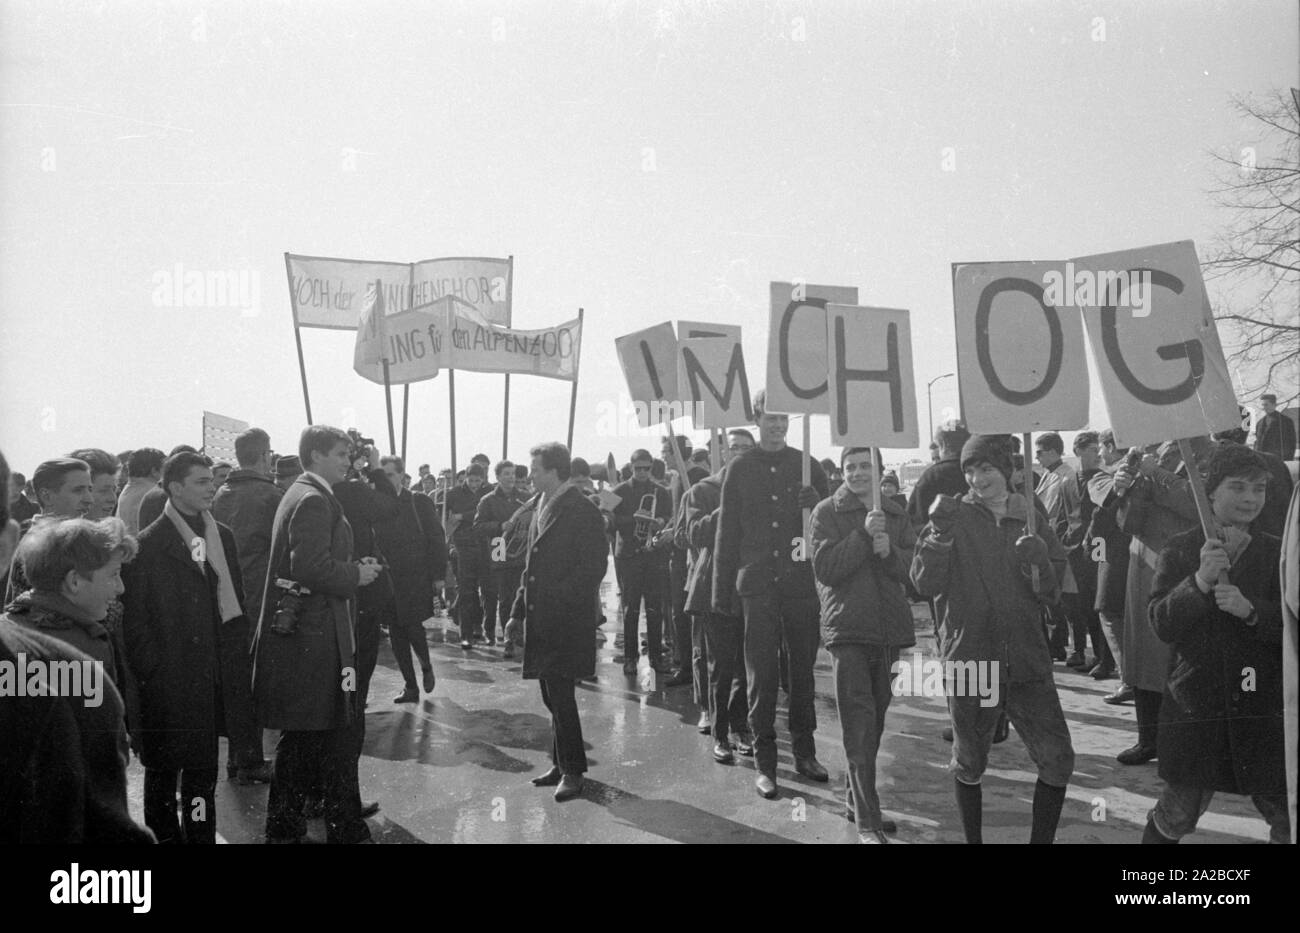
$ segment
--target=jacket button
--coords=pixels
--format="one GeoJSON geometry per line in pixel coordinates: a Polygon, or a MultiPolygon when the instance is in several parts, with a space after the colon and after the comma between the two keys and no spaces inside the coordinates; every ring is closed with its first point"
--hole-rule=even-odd
{"type": "Polygon", "coordinates": [[[529,582],[535,582],[535,576],[530,576],[529,578],[529,582]]]}
{"type": "Polygon", "coordinates": [[[536,608],[532,605],[529,605],[528,607],[529,611],[532,611],[536,608]]]}
{"type": "Polygon", "coordinates": [[[773,465],[770,469],[771,473],[775,473],[777,472],[777,468],[773,465]]]}
{"type": "Polygon", "coordinates": [[[774,494],[771,498],[773,502],[778,501],[778,496],[774,494]]]}
{"type": "Polygon", "coordinates": [[[773,551],[773,556],[775,557],[779,557],[779,553],[778,549],[773,551]]]}
{"type": "Polygon", "coordinates": [[[779,522],[774,521],[771,526],[774,528],[779,528],[779,522]]]}

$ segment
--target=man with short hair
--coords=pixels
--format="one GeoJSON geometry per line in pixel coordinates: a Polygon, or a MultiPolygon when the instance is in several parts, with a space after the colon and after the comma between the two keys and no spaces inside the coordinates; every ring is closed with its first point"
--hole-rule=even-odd
{"type": "Polygon", "coordinates": [[[737,600],[743,609],[750,724],[756,740],[757,792],[767,800],[778,796],[775,716],[780,675],[779,652],[784,643],[789,660],[788,723],[796,772],[819,782],[829,781],[828,773],[816,758],[815,738],[814,667],[820,632],[820,607],[806,546],[803,513],[828,496],[828,483],[820,464],[807,453],[786,445],[788,415],[767,411],[765,392],[760,391],[752,401],[760,437],[759,446],[733,461],[722,484],[714,558],[713,609],[717,612],[734,614],[737,600]],[[802,485],[804,458],[810,458],[811,486],[802,485]]]}
{"type": "Polygon", "coordinates": [[[95,448],[84,448],[69,452],[68,457],[86,462],[91,468],[93,504],[83,517],[93,521],[112,516],[115,512],[117,499],[116,482],[120,464],[113,455],[104,450],[95,448]]]}
{"type": "Polygon", "coordinates": [[[166,455],[158,448],[144,447],[133,451],[128,459],[127,466],[128,481],[118,497],[117,514],[124,522],[130,535],[138,535],[141,527],[139,523],[141,503],[148,492],[156,488],[161,479],[162,467],[166,455]]]}
{"type": "Polygon", "coordinates": [[[214,463],[213,472],[214,484],[218,489],[225,484],[233,468],[229,462],[225,461],[218,461],[214,463]]]}
{"type": "Polygon", "coordinates": [[[523,678],[540,680],[542,699],[552,716],[552,769],[531,781],[536,786],[556,786],[555,801],[562,802],[580,796],[588,764],[575,695],[576,683],[595,674],[596,594],[607,569],[607,550],[600,512],[570,480],[571,457],[565,445],[547,442],[531,449],[531,474],[540,497],[528,537],[528,554],[506,633],[510,643],[524,645],[523,678]]]}
{"type": "Polygon", "coordinates": [[[482,607],[479,591],[483,570],[483,554],[481,544],[473,527],[479,501],[492,490],[485,483],[486,467],[478,462],[473,462],[466,471],[464,481],[449,492],[447,503],[450,555],[451,564],[457,581],[457,597],[455,607],[455,616],[461,636],[461,648],[468,651],[482,638],[482,607]]]}
{"type": "Polygon", "coordinates": [[[1097,432],[1083,431],[1076,435],[1072,447],[1081,464],[1077,477],[1078,499],[1078,520],[1070,523],[1061,541],[1065,548],[1079,592],[1076,608],[1094,645],[1095,662],[1087,671],[1094,679],[1103,680],[1113,677],[1115,669],[1108,642],[1103,636],[1097,608],[1098,563],[1092,559],[1092,548],[1087,538],[1096,507],[1088,492],[1088,484],[1101,470],[1100,436],[1097,432]]]}
{"type": "Polygon", "coordinates": [[[242,582],[233,532],[213,518],[210,509],[214,493],[210,459],[196,453],[182,452],[169,457],[163,468],[163,484],[169,495],[161,516],[141,533],[139,554],[126,571],[123,626],[130,669],[138,682],[141,706],[138,736],[141,762],[145,767],[145,822],[161,842],[216,843],[215,789],[219,756],[218,738],[224,731],[221,690],[220,627],[244,617],[242,582]],[[181,790],[181,819],[177,822],[177,780],[181,790]]]}
{"type": "Polygon", "coordinates": [[[230,472],[225,484],[217,490],[212,507],[213,517],[231,529],[236,543],[241,574],[244,581],[244,617],[221,626],[221,653],[223,698],[228,738],[227,776],[240,784],[267,783],[271,777],[263,746],[263,730],[256,718],[251,689],[252,667],[250,653],[254,620],[260,616],[265,589],[275,515],[282,495],[270,476],[271,441],[266,431],[253,426],[237,436],[233,445],[239,467],[230,472]]]}
{"type": "Polygon", "coordinates": [[[912,489],[908,501],[908,513],[914,527],[918,532],[928,521],[929,508],[938,495],[962,496],[969,490],[959,464],[961,448],[971,436],[962,421],[951,420],[941,424],[936,432],[932,452],[933,463],[919,477],[912,489]]]}
{"type": "MultiPolygon", "coordinates": [[[[1078,531],[1080,523],[1080,486],[1077,474],[1063,459],[1063,440],[1057,432],[1044,432],[1034,438],[1035,458],[1045,471],[1036,482],[1036,493],[1046,512],[1059,541],[1067,538],[1071,529],[1078,531]]],[[[1068,563],[1061,584],[1061,603],[1049,608],[1049,643],[1055,653],[1065,651],[1067,630],[1073,642],[1071,651],[1065,659],[1066,666],[1082,670],[1087,668],[1087,645],[1088,627],[1080,605],[1079,588],[1071,568],[1068,563]]],[[[1103,653],[1094,640],[1094,657],[1099,661],[1103,653]]]]}
{"type": "Polygon", "coordinates": [[[8,484],[8,508],[10,517],[16,522],[23,523],[40,512],[39,506],[28,497],[30,490],[27,484],[27,479],[23,473],[13,472],[10,477],[8,484]]]}
{"type": "Polygon", "coordinates": [[[1271,453],[1286,462],[1295,460],[1297,443],[1295,426],[1291,419],[1277,410],[1277,396],[1273,393],[1264,393],[1260,398],[1263,414],[1256,423],[1255,451],[1271,453]]]}
{"type": "MultiPolygon", "coordinates": [[[[702,717],[707,711],[707,673],[704,669],[702,644],[697,646],[692,639],[692,616],[686,610],[686,589],[688,570],[688,550],[685,533],[678,535],[676,531],[684,520],[682,504],[686,491],[709,475],[708,467],[694,464],[691,459],[692,447],[690,440],[682,434],[664,438],[661,447],[661,458],[675,470],[678,461],[673,456],[673,444],[676,444],[687,470],[685,489],[680,479],[672,483],[670,490],[673,506],[671,523],[672,545],[669,551],[669,591],[665,609],[672,621],[675,670],[664,683],[665,687],[693,684],[696,689],[695,699],[702,710],[702,717]]],[[[702,637],[702,629],[697,633],[702,637]]]]}
{"type": "Polygon", "coordinates": [[[299,843],[306,832],[303,810],[307,795],[320,783],[329,843],[355,843],[368,841],[371,835],[362,817],[357,775],[357,718],[365,712],[357,706],[356,631],[351,601],[359,588],[371,584],[382,570],[376,561],[353,561],[352,530],[331,487],[347,479],[350,439],[342,429],[316,424],[303,430],[298,455],[308,467],[279,502],[272,539],[267,591],[255,636],[253,690],[259,720],[266,728],[281,729],[267,808],[267,842],[299,843]]]}
{"type": "Polygon", "coordinates": [[[650,662],[653,669],[661,673],[670,673],[663,660],[662,633],[663,609],[669,581],[669,570],[665,548],[654,540],[673,514],[671,493],[651,480],[653,459],[647,450],[639,449],[632,454],[633,479],[615,486],[613,492],[620,500],[610,514],[616,531],[615,560],[622,586],[623,640],[623,658],[624,674],[636,674],[639,658],[638,647],[639,615],[643,603],[646,617],[650,662]],[[643,500],[651,503],[643,513],[643,500]]]}
{"type": "Polygon", "coordinates": [[[697,702],[705,709],[697,727],[702,734],[713,734],[713,758],[722,765],[734,763],[734,753],[754,755],[753,741],[748,722],[747,682],[744,659],[744,623],[739,606],[731,613],[716,612],[713,607],[713,554],[722,483],[727,467],[734,459],[755,446],[752,435],[743,428],[728,432],[728,445],[722,455],[724,463],[722,470],[694,484],[683,501],[687,537],[692,551],[688,583],[687,610],[693,614],[693,626],[702,630],[706,671],[704,694],[697,702]]]}
{"type": "MultiPolygon", "coordinates": [[[[404,682],[404,690],[393,702],[412,703],[420,700],[420,685],[427,694],[433,692],[436,682],[431,664],[423,622],[434,613],[434,597],[444,587],[447,557],[446,541],[440,520],[431,498],[403,489],[397,492],[398,508],[394,517],[376,522],[374,529],[377,545],[387,557],[395,602],[388,623],[392,649],[404,682]],[[417,683],[411,658],[413,652],[421,667],[422,683],[417,683]]],[[[397,491],[402,464],[400,456],[381,456],[381,466],[390,485],[397,491]]]]}
{"type": "Polygon", "coordinates": [[[505,632],[523,564],[522,555],[514,559],[506,554],[503,526],[526,501],[515,490],[515,465],[506,459],[496,464],[494,472],[497,482],[492,491],[478,501],[473,525],[483,557],[480,580],[481,603],[483,611],[483,634],[488,645],[494,645],[498,618],[504,643],[505,632]]]}
{"type": "MultiPolygon", "coordinates": [[[[138,525],[141,531],[161,516],[165,505],[169,498],[168,494],[161,481],[157,485],[147,490],[141,500],[138,525]]],[[[181,452],[198,453],[196,449],[189,445],[183,445],[174,446],[167,456],[173,456],[181,452]]]]}
{"type": "MultiPolygon", "coordinates": [[[[0,844],[29,843],[81,843],[104,844],[153,843],[152,833],[134,822],[128,813],[126,768],[129,758],[122,697],[113,683],[107,682],[101,703],[91,706],[79,698],[37,695],[5,697],[0,712],[0,844]]],[[[28,629],[6,615],[0,617],[0,665],[89,663],[87,654],[39,631],[28,629]]],[[[8,500],[0,497],[0,566],[8,566],[18,540],[18,526],[8,512],[8,500]]],[[[5,489],[10,481],[8,462],[0,452],[0,489],[5,489]]],[[[58,539],[50,536],[46,545],[56,547],[58,539]]]]}
{"type": "MultiPolygon", "coordinates": [[[[37,523],[82,517],[94,506],[90,467],[84,461],[72,458],[58,458],[40,463],[31,481],[42,510],[20,526],[20,537],[37,523]]],[[[20,561],[14,560],[9,565],[4,600],[6,606],[30,587],[20,561]]]]}

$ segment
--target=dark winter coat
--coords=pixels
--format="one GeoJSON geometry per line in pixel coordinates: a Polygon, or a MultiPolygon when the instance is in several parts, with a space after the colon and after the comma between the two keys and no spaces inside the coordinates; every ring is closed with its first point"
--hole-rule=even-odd
{"type": "MultiPolygon", "coordinates": [[[[695,613],[713,612],[712,590],[713,586],[713,553],[725,466],[721,471],[700,481],[691,487],[683,501],[684,517],[687,538],[692,552],[691,568],[688,576],[686,610],[695,613]]],[[[731,614],[739,617],[741,613],[740,605],[735,605],[731,614]]]]}
{"type": "Polygon", "coordinates": [[[434,583],[446,578],[447,548],[442,525],[432,500],[428,497],[404,489],[398,497],[399,509],[397,515],[375,525],[376,542],[386,557],[399,623],[421,623],[433,614],[434,583]]]}
{"type": "Polygon", "coordinates": [[[1095,551],[1102,559],[1097,561],[1096,597],[1093,608],[1099,611],[1122,619],[1124,615],[1131,536],[1119,528],[1117,512],[1122,499],[1114,489],[1115,468],[1106,468],[1091,476],[1087,483],[1088,499],[1094,504],[1085,542],[1090,558],[1095,551]]]}
{"type": "Polygon", "coordinates": [[[1009,496],[1006,515],[1000,520],[970,492],[962,498],[950,542],[939,539],[928,522],[919,539],[911,569],[911,579],[922,596],[934,599],[939,619],[938,631],[941,656],[944,661],[1000,661],[1002,675],[1011,683],[1051,680],[1053,663],[1040,619],[1040,601],[1053,601],[1067,559],[1039,504],[1036,532],[1046,543],[1054,579],[1039,579],[1046,597],[1035,596],[1029,573],[1022,568],[1013,545],[1026,532],[1027,500],[1017,493],[1009,496]]]}
{"type": "MultiPolygon", "coordinates": [[[[387,555],[376,545],[375,528],[378,523],[394,518],[399,512],[398,496],[383,469],[373,469],[367,474],[369,482],[356,478],[335,484],[332,490],[351,528],[353,543],[353,558],[374,557],[383,564],[388,564],[387,555]]],[[[390,608],[394,597],[393,583],[390,572],[384,571],[372,583],[358,591],[356,598],[358,611],[366,612],[390,608]]]]}
{"type": "Polygon", "coordinates": [[[341,728],[355,715],[355,692],[344,691],[344,669],[355,671],[355,623],[353,599],[359,587],[360,571],[353,559],[352,531],[338,501],[326,485],[304,473],[290,487],[277,508],[267,591],[255,638],[253,690],[258,719],[266,728],[309,731],[341,728]],[[295,581],[312,591],[304,600],[296,631],[289,635],[275,634],[270,628],[279,597],[273,585],[276,576],[295,581]]]}
{"type": "MultiPolygon", "coordinates": [[[[189,544],[164,514],[141,532],[137,557],[124,567],[123,630],[129,666],[138,686],[140,705],[138,732],[140,758],[145,767],[165,770],[216,768],[218,759],[218,737],[225,734],[220,698],[220,618],[217,577],[208,564],[195,562],[189,544]]],[[[237,598],[242,600],[243,588],[234,536],[229,528],[218,523],[217,527],[237,598]]]]}
{"type": "Polygon", "coordinates": [[[491,493],[479,499],[473,523],[473,529],[478,538],[480,548],[484,556],[483,565],[489,569],[521,569],[522,560],[508,561],[497,561],[493,559],[496,548],[493,541],[503,535],[503,526],[525,503],[527,499],[513,492],[506,494],[498,485],[491,493]]]}
{"type": "Polygon", "coordinates": [[[911,492],[908,502],[908,513],[914,527],[918,532],[928,521],[928,515],[930,507],[937,496],[942,494],[958,497],[965,495],[969,488],[960,465],[960,455],[956,454],[932,464],[921,474],[911,492]]]}
{"type": "Polygon", "coordinates": [[[212,513],[216,520],[228,526],[234,534],[240,560],[240,569],[244,584],[244,610],[249,619],[256,619],[260,615],[276,510],[283,493],[270,477],[241,467],[230,473],[225,484],[218,490],[213,500],[212,513]]]}
{"type": "Polygon", "coordinates": [[[673,498],[669,490],[649,480],[629,480],[614,487],[612,492],[621,498],[613,511],[613,521],[616,532],[615,557],[619,559],[632,558],[661,560],[667,563],[667,551],[648,552],[639,548],[635,538],[636,521],[634,515],[640,508],[642,500],[647,495],[654,494],[653,514],[666,524],[672,521],[673,513],[673,498]]]}
{"type": "Polygon", "coordinates": [[[601,512],[574,486],[565,486],[543,516],[541,507],[532,513],[527,557],[511,618],[524,620],[524,650],[523,673],[524,679],[580,678],[592,676],[595,670],[595,632],[599,622],[597,594],[607,568],[608,552],[601,512]]]}
{"type": "Polygon", "coordinates": [[[824,642],[828,648],[852,644],[901,648],[915,644],[911,607],[905,590],[917,537],[905,509],[891,498],[882,498],[881,509],[886,515],[886,530],[892,545],[887,558],[878,558],[864,527],[869,508],[844,484],[829,498],[823,501],[812,511],[811,552],[821,610],[821,623],[824,642]]]}
{"type": "Polygon", "coordinates": [[[1294,460],[1296,456],[1296,428],[1293,422],[1279,411],[1263,414],[1256,426],[1256,438],[1254,446],[1255,451],[1270,453],[1285,461],[1294,460]]]}
{"type": "Polygon", "coordinates": [[[102,664],[106,676],[118,686],[119,692],[125,695],[126,679],[124,649],[103,622],[90,620],[84,617],[79,609],[60,594],[48,594],[30,590],[15,599],[8,609],[8,615],[11,620],[62,641],[83,652],[102,664]]]}
{"type": "Polygon", "coordinates": [[[1202,594],[1194,579],[1205,537],[1199,527],[1171,538],[1159,555],[1149,609],[1151,626],[1157,636],[1171,646],[1171,664],[1160,712],[1158,759],[1160,777],[1170,783],[1246,795],[1285,794],[1282,681],[1282,618],[1279,567],[1281,543],[1277,537],[1252,529],[1252,538],[1227,575],[1254,607],[1258,617],[1255,626],[1217,609],[1213,594],[1202,594]]]}
{"type": "MultiPolygon", "coordinates": [[[[770,594],[779,590],[794,598],[816,598],[810,559],[795,560],[796,542],[804,537],[803,512],[797,504],[802,482],[803,451],[787,446],[775,452],[754,447],[729,463],[723,482],[714,556],[714,605],[720,611],[729,611],[737,598],[770,594]]],[[[821,500],[829,496],[827,479],[818,461],[811,460],[810,481],[821,500]]]]}

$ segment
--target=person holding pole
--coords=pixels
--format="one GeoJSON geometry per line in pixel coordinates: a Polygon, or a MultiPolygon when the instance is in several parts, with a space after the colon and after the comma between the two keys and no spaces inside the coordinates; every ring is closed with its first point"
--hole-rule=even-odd
{"type": "Polygon", "coordinates": [[[1171,648],[1172,664],[1163,690],[1158,741],[1159,776],[1166,782],[1159,800],[1149,813],[1142,843],[1174,843],[1193,831],[1216,792],[1248,795],[1268,824],[1272,843],[1291,842],[1286,792],[1282,684],[1282,617],[1280,575],[1281,540],[1257,527],[1269,481],[1268,464],[1258,453],[1236,445],[1218,448],[1208,457],[1205,484],[1209,514],[1201,513],[1201,524],[1170,538],[1158,556],[1149,609],[1150,627],[1171,648]]]}
{"type": "Polygon", "coordinates": [[[822,636],[833,660],[833,680],[848,767],[847,806],[857,825],[860,843],[887,843],[876,785],[876,758],[892,693],[891,686],[900,648],[915,645],[911,610],[905,588],[916,536],[904,506],[882,494],[879,482],[879,452],[870,448],[848,447],[840,455],[845,484],[812,511],[812,563],[821,605],[822,636]]]}
{"type": "Polygon", "coordinates": [[[911,579],[921,595],[934,598],[939,617],[939,645],[948,673],[948,701],[954,736],[951,764],[958,808],[968,844],[982,843],[982,778],[1003,708],[1025,744],[1037,770],[1030,843],[1052,843],[1075,760],[1071,737],[1052,676],[1052,661],[1040,621],[1040,604],[1057,599],[1067,558],[1041,508],[1031,534],[1029,508],[1039,508],[1010,488],[1013,466],[1005,436],[973,435],[962,448],[960,463],[971,490],[962,499],[940,494],[931,506],[930,520],[921,533],[911,568],[911,579]],[[983,683],[996,685],[995,697],[971,685],[977,675],[983,683]]]}
{"type": "Polygon", "coordinates": [[[788,415],[766,411],[766,392],[761,390],[754,398],[753,407],[760,445],[732,462],[723,481],[714,554],[713,610],[727,614],[739,600],[745,621],[744,646],[749,695],[749,720],[755,739],[758,793],[768,800],[778,797],[775,718],[779,678],[779,647],[784,642],[789,652],[789,706],[788,721],[796,772],[815,781],[829,781],[828,773],[817,759],[815,745],[814,666],[819,640],[819,605],[805,538],[804,514],[829,494],[824,470],[806,452],[787,446],[788,415]],[[812,483],[801,482],[806,470],[812,483]]]}

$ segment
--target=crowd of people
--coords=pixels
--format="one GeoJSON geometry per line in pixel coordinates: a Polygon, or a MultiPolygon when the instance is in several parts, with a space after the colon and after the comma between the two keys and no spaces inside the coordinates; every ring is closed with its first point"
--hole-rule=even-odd
{"type": "Polygon", "coordinates": [[[664,690],[689,686],[716,763],[752,756],[757,794],[778,797],[777,709],[784,691],[794,771],[817,783],[831,778],[817,756],[814,666],[820,646],[828,649],[847,769],[844,805],[862,843],[885,844],[897,827],[883,816],[875,772],[901,651],[916,644],[915,606],[928,613],[945,670],[954,798],[967,843],[982,842],[982,780],[993,746],[1016,731],[1037,769],[1028,841],[1053,842],[1075,763],[1070,729],[1057,692],[1058,675],[1118,681],[1104,703],[1136,705],[1136,741],[1115,755],[1127,767],[1156,762],[1164,786],[1141,841],[1171,843],[1192,832],[1216,792],[1250,796],[1277,843],[1292,840],[1284,774],[1280,562],[1296,443],[1286,418],[1262,421],[1252,450],[1243,431],[1125,450],[1107,430],[1077,433],[1070,467],[1059,433],[1034,435],[1034,468],[1014,436],[970,434],[959,421],[940,426],[929,466],[906,497],[873,448],[849,447],[822,463],[787,444],[788,416],[767,410],[759,392],[754,427],[729,430],[715,450],[694,450],[685,436],[665,437],[659,457],[638,448],[622,469],[587,463],[556,442],[533,446],[527,464],[476,456],[462,473],[407,468],[355,433],[316,424],[302,431],[296,455],[275,456],[268,433],[253,427],[235,439],[233,465],[184,446],[112,453],[88,447],[38,464],[29,482],[0,459],[0,566],[5,568],[0,662],[49,665],[91,660],[108,680],[103,703],[92,705],[48,690],[0,700],[0,837],[6,841],[215,842],[221,736],[227,738],[226,778],[241,784],[268,784],[266,841],[300,843],[310,818],[323,818],[330,843],[366,843],[377,802],[363,801],[358,776],[370,683],[386,631],[404,684],[394,703],[414,703],[437,687],[424,623],[445,611],[466,651],[498,648],[537,681],[552,723],[551,769],[532,779],[564,801],[580,796],[588,766],[575,687],[593,677],[604,614],[599,591],[612,552],[621,616],[614,659],[633,677],[644,659],[664,690]],[[144,827],[125,807],[128,747],[144,767],[144,827]],[[978,676],[996,683],[995,704],[960,681],[978,676]],[[1191,470],[1200,476],[1212,515],[1200,521],[1191,470]],[[263,730],[279,730],[273,762],[264,757],[263,730]]]}

